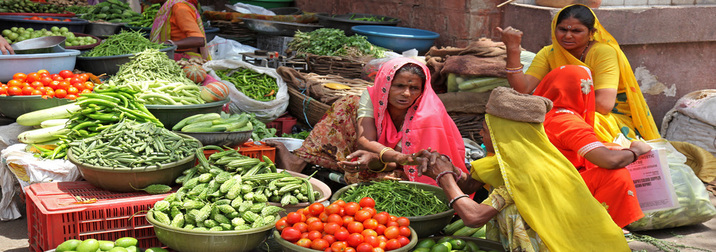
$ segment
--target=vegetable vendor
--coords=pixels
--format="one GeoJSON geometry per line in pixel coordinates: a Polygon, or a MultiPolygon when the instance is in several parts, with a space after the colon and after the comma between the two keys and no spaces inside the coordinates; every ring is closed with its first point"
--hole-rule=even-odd
{"type": "Polygon", "coordinates": [[[0,54],[14,54],[14,50],[8,42],[4,37],[0,36],[0,54]]]}
{"type": "Polygon", "coordinates": [[[626,149],[619,148],[615,150],[610,149],[598,139],[593,127],[595,108],[594,104],[595,95],[591,73],[586,66],[566,65],[553,70],[543,79],[543,83],[535,89],[535,94],[549,99],[553,102],[554,108],[547,113],[544,124],[546,134],[551,142],[577,169],[593,196],[604,205],[615,223],[622,228],[644,216],[636,196],[636,189],[629,171],[625,166],[637,160],[639,156],[648,153],[652,147],[641,140],[632,141],[630,147],[626,149]]]}
{"type": "Polygon", "coordinates": [[[589,7],[577,4],[564,7],[552,20],[552,44],[543,48],[538,52],[527,71],[523,74],[520,59],[520,45],[523,33],[511,27],[496,29],[502,33],[502,40],[505,44],[507,52],[506,65],[507,76],[510,86],[523,93],[532,93],[548,73],[564,65],[579,65],[589,67],[594,76],[595,102],[595,112],[594,128],[600,140],[604,142],[611,142],[622,132],[628,139],[635,139],[639,136],[647,140],[660,138],[655,122],[642,94],[629,62],[616,41],[602,25],[589,7]]]}
{"type": "MultiPolygon", "coordinates": [[[[406,57],[399,57],[388,61],[382,65],[377,75],[374,86],[370,87],[360,96],[347,96],[335,102],[322,120],[317,123],[301,147],[291,153],[280,143],[268,141],[277,147],[278,166],[292,171],[302,171],[309,163],[344,173],[344,179],[349,184],[367,181],[388,179],[416,181],[435,185],[435,181],[431,178],[417,176],[411,153],[430,147],[451,155],[463,157],[465,152],[461,136],[456,126],[445,110],[444,106],[429,84],[430,80],[430,72],[423,63],[406,57]]],[[[455,159],[455,165],[467,173],[463,159],[455,159]]]]}
{"type": "Polygon", "coordinates": [[[603,251],[605,247],[610,251],[631,251],[624,236],[602,205],[592,197],[590,191],[570,162],[549,141],[542,124],[553,103],[543,97],[521,94],[510,88],[498,87],[492,93],[488,101],[485,119],[480,134],[489,153],[487,157],[472,162],[471,176],[459,176],[459,169],[452,164],[449,155],[423,150],[415,158],[422,164],[418,167],[422,175],[435,178],[450,200],[449,204],[464,221],[467,226],[476,227],[487,225],[486,238],[501,243],[506,251],[603,251]],[[464,199],[470,193],[487,183],[492,188],[489,197],[481,203],[464,199]]]}
{"type": "Polygon", "coordinates": [[[151,42],[162,43],[170,45],[176,45],[177,49],[174,54],[174,59],[179,60],[183,58],[190,58],[194,57],[208,59],[208,52],[205,48],[206,40],[203,24],[199,10],[200,8],[198,0],[150,0],[151,4],[158,3],[162,3],[162,7],[159,10],[153,22],[150,37],[151,42]]]}

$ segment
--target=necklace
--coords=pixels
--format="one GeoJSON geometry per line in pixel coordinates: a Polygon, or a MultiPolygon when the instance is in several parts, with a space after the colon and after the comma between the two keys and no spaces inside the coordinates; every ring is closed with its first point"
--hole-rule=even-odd
{"type": "Polygon", "coordinates": [[[585,55],[591,44],[591,43],[590,41],[583,51],[580,57],[580,61],[582,61],[583,63],[585,55]]]}

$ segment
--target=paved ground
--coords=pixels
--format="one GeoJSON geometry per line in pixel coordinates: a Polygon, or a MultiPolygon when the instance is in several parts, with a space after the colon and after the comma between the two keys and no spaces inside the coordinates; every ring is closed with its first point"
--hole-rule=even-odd
{"type": "MultiPolygon", "coordinates": [[[[637,233],[652,236],[656,238],[681,244],[692,247],[700,248],[705,250],[691,249],[682,249],[679,251],[712,251],[716,252],[716,217],[707,222],[697,225],[667,229],[653,231],[635,232],[637,233]]],[[[27,226],[26,218],[6,222],[0,222],[0,251],[15,252],[28,251],[27,226]]],[[[635,251],[661,251],[651,245],[640,242],[630,242],[630,248],[635,251]]],[[[711,202],[716,206],[716,196],[710,195],[711,202]]],[[[610,251],[606,248],[605,251],[610,251]]]]}

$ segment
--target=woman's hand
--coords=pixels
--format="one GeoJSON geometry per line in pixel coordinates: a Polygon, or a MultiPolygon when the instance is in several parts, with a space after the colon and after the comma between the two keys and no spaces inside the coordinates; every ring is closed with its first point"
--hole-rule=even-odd
{"type": "Polygon", "coordinates": [[[419,175],[426,176],[430,177],[434,179],[439,173],[446,171],[455,171],[454,166],[451,161],[448,157],[437,152],[432,152],[428,150],[422,150],[416,154],[416,159],[419,164],[418,169],[419,175]]]}
{"type": "Polygon", "coordinates": [[[652,147],[648,144],[644,142],[640,141],[632,141],[629,148],[630,149],[634,151],[640,156],[645,154],[651,151],[652,149],[652,147]]]}
{"type": "Polygon", "coordinates": [[[338,165],[348,172],[358,172],[370,167],[371,164],[375,165],[376,162],[379,163],[381,162],[378,160],[378,154],[364,150],[358,150],[346,156],[346,159],[352,161],[339,161],[338,165]]]}
{"type": "Polygon", "coordinates": [[[0,37],[0,53],[3,54],[15,54],[14,51],[14,50],[8,42],[6,39],[1,36],[0,37]]]}
{"type": "Polygon", "coordinates": [[[501,33],[501,39],[504,44],[509,48],[519,48],[521,44],[521,39],[523,34],[522,31],[516,29],[511,27],[512,26],[509,26],[503,29],[499,27],[496,27],[497,31],[501,33]]]}

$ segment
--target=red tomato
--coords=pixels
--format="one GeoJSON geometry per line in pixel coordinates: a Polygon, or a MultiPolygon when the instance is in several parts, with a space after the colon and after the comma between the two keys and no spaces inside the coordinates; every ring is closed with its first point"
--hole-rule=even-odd
{"type": "Polygon", "coordinates": [[[405,226],[400,226],[399,228],[398,226],[399,232],[399,233],[401,236],[410,237],[411,233],[411,231],[409,227],[405,226]]]}
{"type": "Polygon", "coordinates": [[[322,212],[322,213],[318,215],[318,217],[322,222],[326,222],[327,224],[328,220],[328,214],[324,212],[322,212]]]}
{"type": "Polygon", "coordinates": [[[22,88],[22,95],[30,95],[35,89],[30,86],[26,86],[22,88]]]}
{"type": "Polygon", "coordinates": [[[48,86],[53,80],[52,78],[48,76],[45,76],[41,78],[40,81],[43,85],[48,86]]]}
{"type": "Polygon", "coordinates": [[[404,246],[408,245],[410,243],[410,239],[404,236],[399,236],[397,239],[399,243],[400,241],[401,247],[404,246]]]}
{"type": "Polygon", "coordinates": [[[314,222],[323,222],[317,217],[311,216],[307,218],[305,222],[308,224],[310,224],[314,222]]]}
{"type": "Polygon", "coordinates": [[[73,77],[77,77],[81,79],[86,82],[87,81],[89,80],[89,75],[86,73],[81,73],[83,74],[78,74],[73,77]]]}
{"type": "Polygon", "coordinates": [[[348,224],[346,228],[351,233],[361,233],[364,229],[362,222],[354,221],[348,224]]]}
{"type": "Polygon", "coordinates": [[[348,238],[350,234],[346,229],[340,229],[334,232],[334,236],[337,240],[342,241],[346,241],[348,238]]]}
{"type": "Polygon", "coordinates": [[[374,230],[380,225],[377,220],[370,218],[372,219],[368,219],[364,221],[363,222],[364,228],[374,230]]]}
{"type": "Polygon", "coordinates": [[[336,223],[328,222],[330,223],[325,223],[323,227],[323,232],[330,235],[333,235],[341,226],[336,223]]]}
{"type": "MultiPolygon", "coordinates": [[[[324,223],[319,220],[318,221],[310,222],[312,223],[308,224],[308,230],[310,231],[314,231],[323,232],[324,230],[324,223]]],[[[314,216],[313,218],[315,218],[314,216]]]]}
{"type": "Polygon", "coordinates": [[[315,202],[317,203],[312,203],[308,208],[310,213],[316,216],[320,215],[324,210],[324,205],[321,203],[315,202]]]}
{"type": "Polygon", "coordinates": [[[80,83],[71,84],[72,87],[74,87],[80,91],[84,90],[85,88],[85,87],[84,83],[80,82],[80,83]]]}
{"type": "Polygon", "coordinates": [[[349,246],[352,247],[356,247],[360,244],[364,242],[364,238],[361,234],[355,233],[351,234],[350,234],[347,240],[346,240],[349,246]]]}
{"type": "Polygon", "coordinates": [[[60,82],[56,80],[52,80],[54,81],[50,82],[51,83],[45,86],[52,88],[53,89],[57,89],[60,83],[60,82]]]}
{"type": "Polygon", "coordinates": [[[36,90],[40,91],[42,94],[43,95],[45,94],[48,89],[48,87],[45,87],[43,86],[36,89],[36,90]]]}
{"type": "Polygon", "coordinates": [[[32,72],[34,73],[31,73],[27,74],[27,76],[25,80],[25,82],[31,83],[35,81],[39,81],[41,77],[38,73],[32,72]]]}
{"type": "Polygon", "coordinates": [[[297,245],[302,247],[309,248],[311,247],[311,240],[307,238],[300,238],[296,243],[297,245]]]}
{"type": "Polygon", "coordinates": [[[30,82],[30,86],[35,89],[36,89],[45,85],[41,82],[39,81],[35,81],[31,83],[30,82]]]}
{"type": "Polygon", "coordinates": [[[275,227],[279,232],[280,232],[287,227],[288,227],[288,225],[286,221],[286,217],[283,217],[276,222],[275,227]]]}
{"type": "Polygon", "coordinates": [[[320,250],[324,250],[327,248],[329,248],[330,243],[327,241],[321,238],[317,238],[319,239],[312,240],[311,244],[311,248],[313,249],[320,250]]]}
{"type": "Polygon", "coordinates": [[[47,90],[45,93],[44,97],[53,98],[55,96],[55,92],[52,90],[47,90]]]}
{"type": "Polygon", "coordinates": [[[92,93],[92,90],[88,89],[84,89],[79,93],[81,94],[92,93]]]}
{"type": "Polygon", "coordinates": [[[328,214],[329,215],[333,214],[337,214],[340,212],[341,208],[341,206],[335,203],[333,203],[328,206],[324,208],[324,212],[328,214]]]}
{"type": "Polygon", "coordinates": [[[371,252],[385,252],[385,250],[383,248],[379,247],[374,247],[373,251],[371,252]]]}
{"type": "Polygon", "coordinates": [[[24,81],[17,80],[13,79],[13,80],[8,81],[7,86],[10,87],[20,87],[20,89],[23,85],[24,81]]]}
{"type": "Polygon", "coordinates": [[[327,219],[327,222],[331,223],[335,223],[341,226],[344,224],[343,219],[340,215],[336,214],[330,214],[327,219]]]}
{"type": "Polygon", "coordinates": [[[13,76],[13,78],[14,80],[25,81],[27,77],[27,75],[23,73],[15,73],[13,76]]]}
{"type": "Polygon", "coordinates": [[[296,223],[297,223],[301,222],[302,216],[303,215],[297,212],[291,212],[287,214],[287,222],[289,225],[293,225],[296,223]]]}
{"type": "Polygon", "coordinates": [[[387,241],[385,248],[385,250],[392,250],[397,249],[403,246],[401,244],[397,239],[391,239],[387,241]]]}
{"type": "Polygon", "coordinates": [[[367,236],[378,236],[377,232],[375,230],[369,229],[364,229],[361,233],[364,237],[367,236]]]}
{"type": "Polygon", "coordinates": [[[94,87],[94,83],[90,82],[85,82],[85,89],[93,90],[94,87]]]}
{"type": "Polygon", "coordinates": [[[345,210],[345,214],[350,216],[354,216],[359,209],[360,209],[360,205],[358,203],[354,202],[348,202],[344,208],[345,210]]]}
{"type": "Polygon", "coordinates": [[[373,247],[379,247],[380,245],[380,240],[377,236],[371,235],[364,235],[364,242],[369,244],[373,247]]]}
{"type": "Polygon", "coordinates": [[[346,242],[344,241],[336,241],[331,244],[331,249],[335,252],[344,252],[347,247],[348,246],[346,242]]]}
{"type": "Polygon", "coordinates": [[[55,90],[54,91],[55,95],[54,96],[58,98],[63,98],[67,95],[67,91],[63,89],[57,89],[55,90]]]}
{"type": "Polygon", "coordinates": [[[77,95],[75,94],[69,94],[65,96],[65,99],[75,100],[77,97],[77,95]]]}
{"type": "MultiPolygon", "coordinates": [[[[67,18],[62,21],[66,22],[70,22],[72,20],[67,18]]],[[[59,20],[58,19],[58,21],[59,21],[59,20]]]]}
{"type": "Polygon", "coordinates": [[[329,234],[326,234],[321,238],[325,240],[330,244],[331,244],[337,241],[335,237],[334,236],[329,234]]]}
{"type": "Polygon", "coordinates": [[[367,243],[363,242],[356,247],[356,251],[359,252],[372,252],[373,248],[373,246],[367,243]]]}
{"type": "Polygon", "coordinates": [[[399,226],[404,226],[406,227],[410,225],[410,220],[406,217],[400,217],[395,221],[397,222],[399,226]]]}
{"type": "Polygon", "coordinates": [[[397,219],[398,217],[393,215],[389,215],[390,219],[389,217],[389,221],[397,221],[397,219]]]}
{"type": "Polygon", "coordinates": [[[376,208],[370,207],[364,207],[360,209],[363,210],[367,211],[371,213],[371,216],[373,216],[378,213],[377,212],[375,209],[376,208]]]}
{"type": "Polygon", "coordinates": [[[295,228],[291,227],[285,227],[281,233],[281,238],[291,242],[295,242],[299,240],[300,239],[301,231],[295,228]]]}
{"type": "Polygon", "coordinates": [[[388,226],[384,232],[384,236],[389,239],[393,239],[398,237],[400,234],[399,228],[396,226],[388,226]]]}
{"type": "Polygon", "coordinates": [[[370,212],[368,211],[362,210],[358,210],[355,214],[354,219],[356,220],[354,221],[362,222],[371,218],[372,216],[370,212]]]}
{"type": "Polygon", "coordinates": [[[30,95],[43,95],[43,93],[39,90],[36,89],[32,91],[30,95]]]}
{"type": "Polygon", "coordinates": [[[383,235],[385,230],[386,230],[387,227],[385,225],[379,224],[377,228],[375,228],[375,232],[376,231],[378,235],[383,235]]]}
{"type": "Polygon", "coordinates": [[[292,225],[292,227],[299,229],[302,233],[308,231],[308,225],[304,222],[300,222],[292,225]]]}
{"type": "Polygon", "coordinates": [[[64,89],[66,90],[71,86],[69,82],[65,81],[60,81],[60,83],[59,83],[57,88],[54,89],[64,89]]]}
{"type": "Polygon", "coordinates": [[[396,226],[396,227],[400,225],[395,221],[390,221],[385,225],[389,227],[392,226],[396,226]]]}
{"type": "Polygon", "coordinates": [[[0,95],[7,95],[7,91],[8,87],[5,85],[0,85],[0,95]]]}
{"type": "Polygon", "coordinates": [[[352,247],[347,247],[345,251],[346,252],[356,252],[356,250],[352,247]]]}
{"type": "Polygon", "coordinates": [[[76,87],[70,86],[72,87],[68,87],[67,90],[68,96],[69,94],[73,94],[75,95],[79,93],[79,91],[76,87]]]}
{"type": "Polygon", "coordinates": [[[73,85],[80,83],[78,84],[84,84],[85,80],[84,82],[81,78],[76,77],[72,77],[70,80],[70,84],[73,85]]]}
{"type": "Polygon", "coordinates": [[[344,207],[346,203],[344,200],[340,199],[334,202],[334,204],[336,204],[342,207],[344,207]]]}
{"type": "Polygon", "coordinates": [[[343,221],[343,225],[345,226],[349,223],[354,221],[354,217],[352,216],[344,216],[342,217],[343,221]]]}
{"type": "Polygon", "coordinates": [[[359,205],[362,207],[369,207],[374,208],[375,206],[375,202],[372,198],[368,197],[364,197],[359,201],[359,205]]]}
{"type": "Polygon", "coordinates": [[[62,77],[58,75],[54,75],[56,76],[51,76],[52,79],[56,81],[62,81],[66,80],[62,77]]]}
{"type": "Polygon", "coordinates": [[[74,76],[74,73],[72,71],[68,70],[63,70],[59,72],[59,75],[63,78],[69,78],[74,76]]]}
{"type": "Polygon", "coordinates": [[[323,237],[323,234],[319,231],[309,231],[308,234],[307,238],[313,241],[314,240],[318,239],[323,237]]]}

